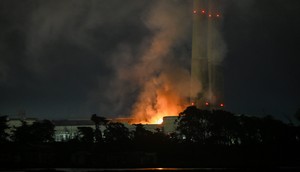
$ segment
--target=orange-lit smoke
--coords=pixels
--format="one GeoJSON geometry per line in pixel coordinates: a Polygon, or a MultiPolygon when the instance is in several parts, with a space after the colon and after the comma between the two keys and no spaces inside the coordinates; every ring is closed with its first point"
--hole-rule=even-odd
{"type": "Polygon", "coordinates": [[[138,81],[142,89],[134,106],[132,111],[133,123],[144,123],[148,124],[161,123],[164,116],[174,116],[183,111],[187,104],[188,97],[190,92],[190,78],[189,71],[176,61],[174,57],[175,55],[173,49],[179,42],[186,38],[187,32],[188,20],[189,16],[186,16],[185,9],[188,6],[184,6],[179,2],[172,3],[163,1],[159,1],[149,12],[148,16],[145,21],[146,26],[152,31],[153,36],[150,40],[149,46],[144,48],[141,62],[135,65],[134,70],[135,75],[138,75],[139,81],[138,81]]]}
{"type": "Polygon", "coordinates": [[[162,120],[164,116],[176,116],[186,108],[188,102],[187,98],[189,91],[189,76],[187,72],[179,68],[179,70],[173,70],[176,68],[166,71],[162,72],[162,74],[158,76],[153,78],[144,84],[144,89],[140,95],[138,100],[134,107],[133,114],[134,119],[133,123],[159,124],[163,122],[162,120]]]}

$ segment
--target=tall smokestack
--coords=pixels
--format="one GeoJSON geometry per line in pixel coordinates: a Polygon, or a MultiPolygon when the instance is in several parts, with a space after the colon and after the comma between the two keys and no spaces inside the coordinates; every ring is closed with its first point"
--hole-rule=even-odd
{"type": "Polygon", "coordinates": [[[191,103],[200,108],[206,108],[213,109],[220,108],[224,106],[223,99],[223,79],[221,62],[223,53],[222,52],[222,40],[220,36],[220,25],[221,15],[219,6],[218,1],[206,0],[194,0],[193,19],[192,57],[191,64],[191,88],[190,99],[191,103]]]}

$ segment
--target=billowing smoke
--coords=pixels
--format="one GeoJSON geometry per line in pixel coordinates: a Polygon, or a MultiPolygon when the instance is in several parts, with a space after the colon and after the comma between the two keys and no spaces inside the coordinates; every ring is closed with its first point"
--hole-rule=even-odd
{"type": "MultiPolygon", "coordinates": [[[[38,8],[33,12],[28,40],[29,63],[30,68],[42,78],[69,78],[73,74],[72,80],[67,82],[71,85],[77,85],[76,77],[84,78],[85,82],[78,84],[89,90],[85,100],[81,104],[80,111],[87,113],[95,113],[95,106],[101,115],[111,117],[132,115],[134,122],[155,123],[164,116],[177,115],[185,108],[189,100],[191,86],[189,69],[191,48],[185,48],[185,42],[191,42],[192,2],[172,0],[166,1],[128,1],[128,5],[120,7],[120,1],[114,0],[109,2],[95,1],[67,1],[38,3],[38,8]],[[64,67],[71,70],[70,74],[65,71],[64,67]],[[87,76],[92,71],[97,71],[91,76],[87,76]],[[61,73],[52,72],[56,70],[65,72],[61,73]],[[90,69],[83,67],[88,65],[90,69]],[[72,51],[71,55],[68,51],[72,51]]],[[[212,28],[212,39],[217,50],[212,52],[214,57],[221,57],[223,46],[222,41],[214,41],[222,39],[218,29],[212,28]]],[[[213,59],[217,61],[221,59],[213,59]]]]}
{"type": "MultiPolygon", "coordinates": [[[[189,17],[186,12],[189,6],[181,2],[173,1],[159,1],[152,6],[143,21],[147,27],[151,31],[151,35],[145,39],[139,51],[138,55],[140,58],[138,62],[134,62],[130,64],[124,63],[127,65],[122,67],[118,66],[118,78],[125,81],[129,81],[139,88],[139,93],[136,101],[133,106],[133,111],[132,111],[134,122],[151,123],[158,122],[163,116],[178,115],[183,109],[187,102],[186,102],[189,95],[190,82],[189,71],[177,59],[176,49],[180,44],[188,35],[188,30],[190,23],[189,17]]],[[[119,59],[130,59],[130,50],[123,46],[121,53],[117,55],[119,59]]]]}
{"type": "Polygon", "coordinates": [[[0,50],[3,56],[0,66],[0,83],[9,84],[13,91],[8,91],[6,96],[10,98],[3,101],[3,107],[10,103],[12,108],[6,111],[12,113],[20,107],[30,114],[45,114],[47,118],[65,117],[70,118],[85,118],[89,115],[95,113],[108,118],[133,115],[139,122],[146,121],[153,121],[154,114],[177,115],[189,94],[189,88],[190,82],[189,78],[191,25],[191,3],[187,1],[170,0],[166,1],[156,0],[134,0],[122,1],[118,0],[102,1],[90,0],[32,1],[21,2],[5,1],[1,7],[1,15],[10,22],[1,28],[3,35],[0,39],[1,46],[0,50]],[[20,94],[12,89],[21,90],[20,94]],[[14,95],[8,94],[14,91],[14,95]],[[16,105],[16,101],[21,103],[16,105]]]}
{"type": "MultiPolygon", "coordinates": [[[[150,121],[154,113],[163,113],[174,115],[178,112],[161,112],[162,103],[170,109],[184,102],[183,97],[188,96],[189,71],[191,55],[192,21],[192,0],[71,0],[45,0],[41,1],[33,0],[20,1],[12,0],[1,0],[0,11],[0,104],[1,114],[16,114],[20,109],[24,109],[27,114],[44,118],[87,118],[93,113],[110,118],[119,116],[126,117],[133,113],[142,121],[150,121]]],[[[259,75],[255,79],[259,82],[271,77],[265,70],[265,64],[269,64],[268,58],[261,57],[283,54],[288,57],[286,52],[293,53],[296,49],[288,38],[292,38],[299,29],[292,27],[298,21],[297,8],[297,2],[289,3],[282,3],[277,0],[270,6],[266,0],[261,1],[257,0],[209,0],[213,2],[222,2],[225,34],[220,31],[213,35],[217,39],[224,35],[230,52],[228,64],[235,66],[243,65],[242,68],[230,67],[226,80],[232,91],[247,98],[247,91],[254,86],[240,87],[237,81],[244,80],[246,76],[259,75]],[[261,67],[255,71],[247,70],[256,62],[265,59],[260,63],[261,67]],[[291,43],[282,48],[281,42],[291,43]],[[281,37],[277,33],[291,33],[281,37]],[[246,56],[241,61],[240,54],[246,56]],[[266,20],[264,16],[273,16],[266,20]],[[265,29],[260,29],[259,25],[263,25],[265,29]],[[258,55],[252,52],[263,52],[258,55]],[[265,45],[270,48],[265,50],[265,45]],[[283,50],[278,52],[272,50],[283,50]]],[[[282,61],[271,60],[276,65],[269,65],[269,71],[278,71],[278,76],[290,76],[289,70],[281,69],[282,61]]],[[[227,95],[241,111],[248,107],[248,102],[241,103],[238,97],[227,95]]],[[[223,44],[214,45],[222,50],[213,53],[224,54],[223,44]]],[[[285,101],[285,104],[291,106],[295,101],[285,101]]],[[[287,57],[285,61],[297,65],[287,57]]],[[[277,90],[268,89],[270,95],[277,90]]],[[[261,103],[269,102],[271,107],[272,99],[261,103]]],[[[268,81],[267,85],[277,85],[268,81]]],[[[258,102],[252,95],[254,104],[258,102]]],[[[290,100],[289,93],[284,96],[290,100]]],[[[291,82],[282,77],[287,82],[291,82]]],[[[265,94],[265,90],[260,91],[265,94]]]]}

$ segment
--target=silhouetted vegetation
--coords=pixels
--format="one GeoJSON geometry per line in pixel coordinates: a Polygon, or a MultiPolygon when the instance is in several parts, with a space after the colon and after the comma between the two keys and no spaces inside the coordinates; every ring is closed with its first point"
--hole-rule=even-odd
{"type": "Polygon", "coordinates": [[[80,141],[78,142],[89,143],[94,143],[94,133],[93,128],[89,127],[78,127],[78,134],[76,138],[76,140],[80,141]]]}
{"type": "Polygon", "coordinates": [[[0,116],[0,143],[6,142],[7,140],[8,134],[6,132],[7,128],[8,130],[7,120],[7,116],[0,116]]]}
{"type": "Polygon", "coordinates": [[[135,124],[135,128],[136,127],[134,131],[133,132],[133,140],[136,144],[140,144],[144,145],[148,143],[149,143],[149,142],[151,138],[151,136],[153,133],[145,129],[143,125],[141,124],[135,124]]]}
{"type": "Polygon", "coordinates": [[[95,114],[94,113],[91,117],[91,119],[95,124],[95,138],[96,142],[103,142],[102,133],[100,129],[100,125],[106,125],[108,121],[105,117],[100,117],[95,114]]]}
{"type": "Polygon", "coordinates": [[[11,138],[14,142],[25,143],[34,143],[53,142],[54,140],[54,126],[51,121],[47,120],[42,120],[44,121],[39,121],[32,123],[34,124],[29,125],[24,121],[22,121],[22,125],[20,127],[16,127],[14,131],[13,132],[13,136],[12,134],[11,138]]]}
{"type": "Polygon", "coordinates": [[[202,144],[231,145],[238,145],[243,144],[247,145],[252,144],[294,144],[299,143],[300,136],[297,127],[290,124],[286,124],[281,121],[274,119],[270,116],[267,116],[262,118],[254,117],[250,117],[243,115],[237,116],[229,112],[221,110],[213,110],[211,111],[198,109],[194,106],[190,106],[178,116],[178,125],[177,129],[184,142],[196,142],[202,144]]]}
{"type": "Polygon", "coordinates": [[[261,118],[243,115],[236,115],[232,113],[221,110],[203,110],[199,109],[194,106],[191,106],[180,113],[176,121],[177,128],[174,133],[165,134],[162,129],[158,128],[153,132],[146,130],[144,125],[140,124],[135,124],[135,128],[132,132],[121,123],[109,121],[105,118],[96,115],[92,115],[91,119],[95,124],[95,128],[83,126],[78,128],[77,136],[71,141],[67,142],[54,142],[53,138],[54,134],[54,125],[48,120],[34,122],[30,125],[23,121],[19,127],[15,127],[12,134],[9,137],[4,131],[9,128],[6,123],[8,118],[5,116],[0,117],[0,130],[2,146],[0,148],[0,161],[7,167],[15,166],[30,167],[42,166],[51,167],[156,167],[245,167],[251,166],[262,167],[299,166],[300,159],[299,155],[300,151],[300,131],[299,126],[295,126],[291,124],[286,124],[269,116],[261,118]],[[4,140],[10,137],[10,142],[4,140]]]}
{"type": "Polygon", "coordinates": [[[124,126],[124,124],[117,122],[109,122],[106,126],[106,130],[105,128],[104,133],[105,141],[109,143],[125,143],[123,142],[127,143],[130,139],[130,134],[129,129],[124,126]]]}

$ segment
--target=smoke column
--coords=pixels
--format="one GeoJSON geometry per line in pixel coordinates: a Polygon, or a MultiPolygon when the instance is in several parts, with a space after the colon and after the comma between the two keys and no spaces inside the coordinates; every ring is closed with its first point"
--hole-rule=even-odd
{"type": "Polygon", "coordinates": [[[140,62],[134,65],[130,73],[141,87],[140,93],[135,104],[133,106],[132,116],[134,120],[133,123],[160,123],[163,116],[177,115],[182,111],[186,104],[186,99],[189,95],[189,72],[175,60],[173,51],[177,43],[183,40],[187,34],[188,24],[186,19],[187,17],[184,10],[187,6],[182,3],[175,1],[158,1],[149,12],[145,20],[146,26],[150,29],[153,34],[154,35],[146,40],[146,45],[143,49],[140,62]]]}
{"type": "MultiPolygon", "coordinates": [[[[120,0],[112,0],[108,2],[91,0],[89,1],[61,1],[57,3],[50,1],[37,3],[38,8],[32,10],[30,25],[27,38],[28,68],[41,80],[55,79],[63,74],[72,79],[72,84],[68,80],[66,88],[68,91],[70,85],[78,85],[76,92],[83,90],[89,90],[82,93],[80,112],[84,114],[98,113],[108,117],[125,117],[130,113],[135,120],[134,122],[153,123],[168,115],[177,115],[186,108],[190,94],[190,50],[183,50],[183,44],[191,41],[191,27],[193,11],[192,6],[192,1],[169,0],[165,1],[158,0],[154,1],[130,0],[125,7],[118,6],[120,0]],[[69,75],[73,76],[74,71],[77,75],[73,80],[69,75]],[[83,76],[78,81],[78,75],[83,76]],[[69,68],[73,70],[66,72],[69,68]],[[48,52],[56,52],[53,54],[48,52]]],[[[201,91],[200,83],[195,88],[195,94],[201,91]]],[[[0,76],[5,79],[5,74],[0,76]]],[[[61,90],[61,86],[57,89],[61,90]]]]}
{"type": "MultiPolygon", "coordinates": [[[[220,100],[223,101],[223,81],[221,65],[225,52],[225,44],[221,35],[219,21],[211,20],[207,20],[206,23],[196,23],[201,25],[207,26],[205,31],[201,29],[197,31],[200,40],[206,40],[205,44],[202,42],[193,41],[193,52],[198,51],[202,52],[206,58],[206,62],[204,65],[196,66],[192,62],[192,68],[202,71],[206,71],[207,81],[198,77],[191,85],[191,79],[190,74],[187,69],[176,63],[173,50],[177,42],[181,41],[188,34],[187,26],[182,24],[182,21],[187,20],[183,17],[192,17],[190,16],[178,15],[177,12],[185,10],[177,3],[171,3],[170,2],[158,2],[149,12],[148,16],[145,20],[146,26],[152,31],[153,35],[142,54],[141,62],[135,65],[131,74],[137,74],[138,83],[142,86],[140,92],[132,111],[134,123],[160,123],[163,116],[170,116],[177,115],[187,107],[190,103],[187,98],[191,95],[195,97],[202,94],[211,103],[215,103],[220,100]]],[[[208,0],[208,7],[207,12],[215,13],[213,15],[221,15],[221,11],[215,11],[217,5],[208,0]]],[[[194,6],[200,3],[196,0],[194,6]]],[[[194,31],[195,33],[195,20],[194,22],[194,31]]]]}

